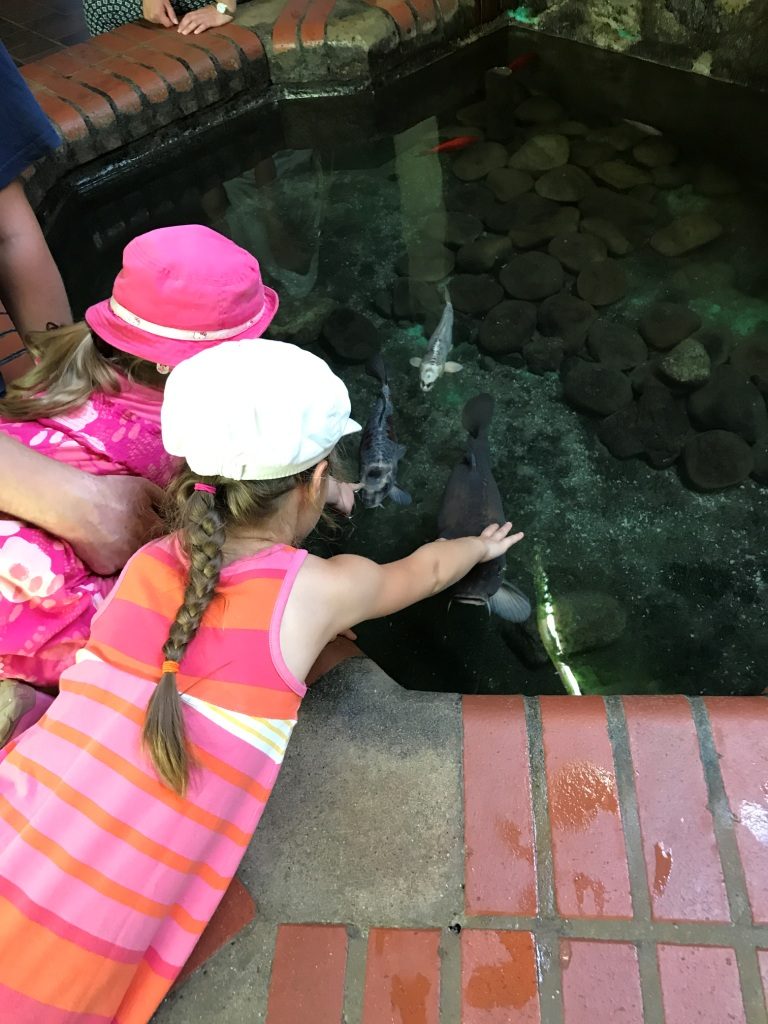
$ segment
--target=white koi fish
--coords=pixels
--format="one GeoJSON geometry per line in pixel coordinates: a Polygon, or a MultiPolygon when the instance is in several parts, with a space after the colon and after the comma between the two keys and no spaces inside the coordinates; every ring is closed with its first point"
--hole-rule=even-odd
{"type": "Polygon", "coordinates": [[[420,368],[420,387],[423,392],[429,392],[440,377],[445,373],[455,373],[462,370],[461,364],[454,362],[447,361],[447,357],[452,347],[453,322],[454,318],[453,307],[446,289],[444,289],[445,307],[439,322],[428,343],[427,351],[423,359],[416,357],[410,359],[410,365],[420,368]]]}

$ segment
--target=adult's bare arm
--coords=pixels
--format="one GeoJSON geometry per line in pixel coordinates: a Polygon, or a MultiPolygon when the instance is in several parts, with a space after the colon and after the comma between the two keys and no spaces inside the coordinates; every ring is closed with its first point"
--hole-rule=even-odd
{"type": "Polygon", "coordinates": [[[36,453],[13,439],[0,434],[0,510],[9,516],[30,522],[69,542],[86,564],[97,574],[110,575],[119,571],[134,551],[159,531],[160,521],[157,510],[163,495],[160,489],[146,480],[127,476],[93,476],[36,453]]]}

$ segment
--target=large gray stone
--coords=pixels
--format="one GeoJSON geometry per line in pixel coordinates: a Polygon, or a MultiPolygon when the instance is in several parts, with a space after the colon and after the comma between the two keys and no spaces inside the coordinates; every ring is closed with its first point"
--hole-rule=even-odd
{"type": "Polygon", "coordinates": [[[692,213],[681,216],[654,234],[651,240],[652,247],[661,254],[667,256],[679,256],[702,247],[718,238],[722,233],[723,229],[721,224],[708,214],[702,213],[692,213]]]}
{"type": "Polygon", "coordinates": [[[513,155],[510,161],[512,167],[522,171],[531,172],[544,172],[565,165],[568,161],[570,149],[568,140],[565,136],[553,134],[541,134],[533,137],[523,144],[513,155]]]}
{"type": "Polygon", "coordinates": [[[569,403],[581,411],[594,415],[607,416],[628,405],[632,399],[632,390],[629,380],[618,370],[579,360],[566,372],[563,383],[563,395],[569,403]]]}
{"type": "Polygon", "coordinates": [[[748,478],[753,469],[753,456],[751,447],[738,435],[724,430],[714,430],[698,434],[688,440],[684,452],[684,465],[690,483],[697,489],[704,491],[715,491],[738,485],[748,478]]]}

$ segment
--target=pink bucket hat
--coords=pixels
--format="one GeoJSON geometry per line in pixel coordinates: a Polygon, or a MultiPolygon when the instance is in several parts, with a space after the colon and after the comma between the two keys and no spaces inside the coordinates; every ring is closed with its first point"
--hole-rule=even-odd
{"type": "Polygon", "coordinates": [[[85,314],[86,322],[99,337],[119,350],[150,361],[174,366],[201,351],[227,341],[257,338],[266,330],[278,308],[278,295],[263,284],[258,260],[224,236],[202,225],[184,225],[153,230],[135,238],[124,248],[122,268],[115,281],[111,297],[88,308],[85,314]]]}

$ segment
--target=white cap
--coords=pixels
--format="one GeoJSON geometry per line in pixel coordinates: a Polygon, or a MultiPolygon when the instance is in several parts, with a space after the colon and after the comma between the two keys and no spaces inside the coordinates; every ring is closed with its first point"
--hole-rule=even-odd
{"type": "Polygon", "coordinates": [[[350,417],[350,401],[346,386],[321,358],[285,342],[260,339],[226,342],[196,354],[173,369],[166,383],[161,416],[163,444],[169,454],[185,458],[191,470],[201,476],[220,476],[237,480],[275,479],[289,476],[311,467],[328,455],[342,437],[362,429],[350,417]]]}

